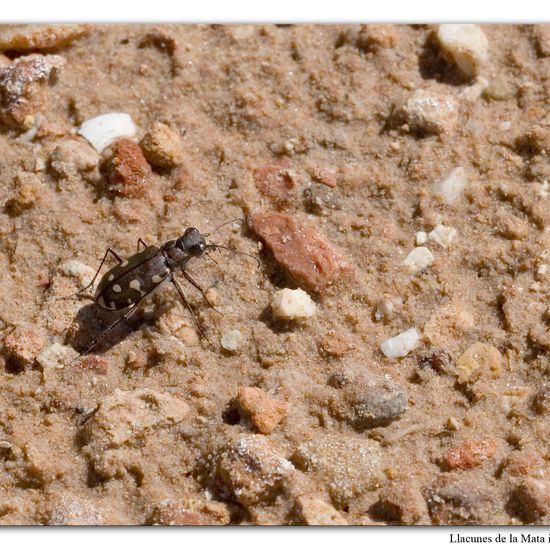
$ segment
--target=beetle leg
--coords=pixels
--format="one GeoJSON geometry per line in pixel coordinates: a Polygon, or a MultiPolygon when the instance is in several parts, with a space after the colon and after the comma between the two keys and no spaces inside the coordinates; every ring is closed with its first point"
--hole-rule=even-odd
{"type": "Polygon", "coordinates": [[[149,247],[148,246],[141,238],[138,238],[137,249],[138,253],[140,250],[140,245],[141,245],[145,248],[149,247]]]}
{"type": "Polygon", "coordinates": [[[212,342],[208,339],[204,333],[196,316],[190,304],[186,298],[181,287],[174,277],[172,276],[170,280],[173,284],[177,290],[184,304],[188,310],[192,317],[199,333],[201,337],[208,341],[208,342],[214,349],[212,342]]]}
{"type": "Polygon", "coordinates": [[[94,339],[88,347],[82,354],[82,356],[87,354],[107,335],[120,323],[124,320],[128,318],[131,314],[135,312],[139,304],[140,303],[136,303],[135,305],[130,308],[127,312],[118,319],[94,339]]]}
{"type": "Polygon", "coordinates": [[[189,282],[197,289],[200,291],[203,297],[210,307],[220,314],[222,315],[224,314],[220,311],[210,302],[203,289],[191,276],[184,268],[182,271],[184,276],[187,280],[189,282]]]}
{"type": "Polygon", "coordinates": [[[117,259],[118,263],[122,263],[122,259],[112,248],[108,247],[100,264],[91,282],[86,286],[80,289],[76,292],[68,296],[63,297],[60,299],[66,299],[71,298],[85,291],[89,288],[92,287],[101,269],[107,258],[107,255],[110,253],[117,259]]]}

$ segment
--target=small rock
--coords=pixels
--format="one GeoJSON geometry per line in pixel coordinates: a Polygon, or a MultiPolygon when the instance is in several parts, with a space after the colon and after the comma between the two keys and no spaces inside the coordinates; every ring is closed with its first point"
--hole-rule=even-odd
{"type": "Polygon", "coordinates": [[[282,456],[280,451],[264,435],[247,434],[238,436],[236,440],[226,444],[218,454],[215,469],[215,476],[220,488],[230,494],[236,501],[245,506],[254,506],[260,503],[271,502],[278,496],[285,493],[290,481],[296,472],[294,466],[282,456]]]}
{"type": "Polygon", "coordinates": [[[44,370],[51,368],[62,368],[65,366],[78,356],[78,353],[72,348],[68,346],[64,346],[58,343],[54,343],[54,344],[40,352],[35,359],[44,370]]]}
{"type": "Polygon", "coordinates": [[[0,52],[8,51],[25,52],[40,50],[58,49],[67,46],[87,33],[89,28],[87,25],[78,24],[32,25],[24,24],[26,25],[3,25],[0,34],[0,52]]]}
{"type": "Polygon", "coordinates": [[[357,372],[348,371],[338,371],[330,378],[329,383],[337,389],[336,395],[329,400],[330,413],[337,418],[346,421],[357,430],[364,430],[387,425],[396,420],[406,411],[408,403],[407,397],[404,391],[398,384],[385,377],[377,377],[365,370],[357,372]]]}
{"type": "Polygon", "coordinates": [[[272,252],[277,262],[287,269],[294,278],[306,287],[316,291],[320,291],[335,279],[340,271],[349,267],[343,257],[324,239],[311,229],[300,225],[295,219],[288,215],[274,212],[252,214],[251,220],[253,229],[265,242],[267,246],[272,252]]]}
{"type": "Polygon", "coordinates": [[[297,320],[306,319],[314,316],[316,311],[316,305],[307,293],[301,289],[290,289],[286,288],[276,292],[271,303],[273,315],[276,319],[287,320],[297,320]]]}
{"type": "Polygon", "coordinates": [[[501,376],[503,358],[499,351],[492,345],[476,342],[467,349],[459,358],[457,362],[458,379],[461,383],[474,381],[482,377],[488,376],[492,378],[497,378],[501,376]]]}
{"type": "Polygon", "coordinates": [[[503,462],[503,472],[509,476],[517,477],[520,476],[527,476],[527,475],[538,478],[543,477],[544,473],[545,462],[538,452],[528,449],[522,450],[515,450],[510,453],[503,462]]]}
{"type": "Polygon", "coordinates": [[[546,479],[537,479],[529,477],[522,481],[515,491],[516,498],[520,505],[520,513],[528,522],[537,522],[543,517],[550,513],[550,481],[546,479]]]}
{"type": "Polygon", "coordinates": [[[64,275],[69,276],[75,277],[81,287],[88,285],[92,280],[95,275],[96,271],[91,267],[77,260],[70,260],[61,265],[61,271],[64,275]]]}
{"type": "Polygon", "coordinates": [[[331,497],[338,505],[343,507],[347,505],[359,496],[378,487],[379,483],[383,479],[382,462],[382,456],[379,444],[373,441],[357,437],[336,436],[321,436],[301,444],[293,455],[292,459],[298,469],[316,477],[327,489],[331,497]]]}
{"type": "Polygon", "coordinates": [[[76,368],[80,369],[84,371],[90,371],[102,375],[106,375],[108,372],[108,361],[103,357],[91,355],[85,357],[76,364],[76,368]]]}
{"type": "Polygon", "coordinates": [[[142,149],[146,159],[151,165],[162,168],[172,168],[182,163],[183,157],[183,144],[181,136],[167,125],[157,121],[149,130],[140,143],[142,149]]]}
{"type": "Polygon", "coordinates": [[[420,339],[420,334],[416,328],[412,328],[401,333],[394,337],[388,339],[383,342],[380,347],[381,350],[386,357],[394,359],[406,356],[416,345],[420,339]]]}
{"type": "Polygon", "coordinates": [[[436,242],[441,246],[445,248],[449,246],[456,238],[458,233],[456,229],[452,227],[446,227],[440,223],[428,234],[428,238],[436,242]]]}
{"type": "Polygon", "coordinates": [[[374,512],[377,517],[392,524],[407,525],[427,525],[431,524],[426,503],[418,487],[413,483],[405,481],[399,481],[382,490],[379,495],[379,498],[373,507],[374,512]]]}
{"type": "Polygon", "coordinates": [[[123,113],[113,112],[97,116],[91,119],[86,120],[80,127],[77,133],[86,139],[100,155],[106,147],[122,138],[132,138],[136,133],[137,129],[130,115],[123,113]]]}
{"type": "Polygon", "coordinates": [[[451,356],[446,351],[442,350],[434,350],[425,355],[419,362],[419,366],[421,369],[430,368],[436,371],[437,373],[442,375],[449,374],[451,369],[451,356]]]}
{"type": "Polygon", "coordinates": [[[349,525],[340,513],[329,504],[318,497],[304,496],[297,497],[294,512],[298,519],[298,524],[323,526],[332,525],[349,525]]]}
{"type": "Polygon", "coordinates": [[[456,64],[461,71],[468,77],[473,77],[477,75],[486,63],[488,58],[489,43],[487,38],[480,26],[472,24],[444,24],[439,26],[437,33],[438,40],[442,49],[456,64]]]}
{"type": "Polygon", "coordinates": [[[101,166],[101,170],[105,175],[109,183],[109,190],[127,198],[136,198],[142,196],[145,192],[147,184],[152,172],[150,166],[144,156],[140,147],[129,139],[124,138],[118,140],[111,148],[111,154],[106,156],[103,161],[101,166]]]}
{"type": "Polygon", "coordinates": [[[293,195],[292,192],[295,186],[294,180],[287,167],[279,165],[266,165],[254,170],[253,177],[255,185],[259,192],[270,200],[275,206],[280,207],[286,205],[293,195]]]}
{"type": "Polygon", "coordinates": [[[58,70],[64,66],[65,60],[60,56],[34,54],[18,57],[8,64],[0,64],[0,121],[7,125],[21,129],[27,129],[34,125],[35,117],[46,110],[46,90],[45,86],[58,70]]]}
{"type": "Polygon", "coordinates": [[[338,193],[336,190],[323,184],[312,183],[303,190],[303,200],[306,211],[318,215],[325,215],[332,210],[339,210],[341,207],[337,197],[338,193]]]}
{"type": "Polygon", "coordinates": [[[482,93],[484,97],[495,100],[500,101],[512,99],[516,95],[516,90],[510,81],[503,75],[499,74],[490,80],[487,86],[484,88],[482,93]]]}
{"type": "Polygon", "coordinates": [[[77,496],[62,496],[54,505],[50,517],[48,521],[48,525],[70,525],[74,526],[83,525],[100,525],[104,522],[101,512],[90,502],[77,496]]]}
{"type": "Polygon", "coordinates": [[[423,231],[420,231],[416,233],[415,238],[415,242],[417,246],[420,246],[426,243],[428,239],[428,237],[427,233],[423,231]]]}
{"type": "Polygon", "coordinates": [[[550,57],[550,25],[537,23],[538,24],[533,25],[532,30],[538,56],[541,57],[550,57]]]}
{"type": "Polygon", "coordinates": [[[12,372],[18,372],[32,366],[37,355],[44,347],[45,341],[40,334],[30,327],[21,326],[16,328],[6,336],[3,343],[5,358],[6,356],[6,369],[12,372]]]}
{"type": "Polygon", "coordinates": [[[504,214],[500,216],[501,231],[500,231],[503,236],[511,240],[521,240],[527,237],[529,230],[529,226],[527,222],[513,215],[504,214]]]}
{"type": "Polygon", "coordinates": [[[223,335],[220,341],[222,348],[227,351],[234,352],[238,350],[243,340],[242,334],[239,330],[235,329],[229,331],[223,335]]]}
{"type": "Polygon", "coordinates": [[[476,468],[494,455],[497,449],[497,443],[495,439],[491,438],[487,438],[479,441],[470,440],[465,441],[452,448],[445,454],[444,459],[446,467],[450,470],[463,470],[476,468]]]}
{"type": "Polygon", "coordinates": [[[450,205],[456,202],[462,195],[462,193],[467,183],[467,179],[465,171],[463,167],[458,167],[453,170],[441,181],[433,185],[432,189],[432,193],[437,196],[440,196],[444,204],[450,205]]]}
{"type": "Polygon", "coordinates": [[[500,399],[502,409],[508,418],[515,416],[521,416],[525,411],[530,388],[523,386],[509,386],[504,389],[503,394],[500,399]]]}
{"type": "Polygon", "coordinates": [[[426,90],[416,90],[408,100],[401,111],[400,116],[409,126],[412,131],[422,134],[448,134],[452,133],[458,121],[459,108],[457,102],[452,96],[440,94],[426,90]]]}
{"type": "Polygon", "coordinates": [[[495,496],[495,490],[482,478],[473,474],[467,475],[467,471],[445,475],[438,479],[427,493],[426,500],[433,525],[475,525],[498,524],[503,523],[503,505],[495,496]]]}
{"type": "Polygon", "coordinates": [[[230,519],[227,506],[222,503],[203,500],[204,499],[192,496],[180,500],[166,499],[156,505],[147,523],[153,525],[225,525],[229,523],[230,519]]]}
{"type": "Polygon", "coordinates": [[[315,167],[309,169],[309,173],[312,179],[317,182],[321,183],[331,188],[335,188],[337,185],[338,171],[334,168],[328,167],[324,167],[319,168],[315,167]]]}
{"type": "Polygon", "coordinates": [[[366,24],[361,26],[357,39],[357,47],[367,51],[381,49],[392,48],[396,46],[398,36],[396,26],[389,24],[366,24]]]}
{"type": "Polygon", "coordinates": [[[403,263],[411,273],[415,273],[424,269],[428,267],[435,259],[433,255],[430,250],[426,247],[421,246],[415,248],[411,251],[403,262],[403,263]]]}
{"type": "Polygon", "coordinates": [[[52,171],[58,176],[63,178],[67,178],[71,176],[76,176],[81,172],[88,172],[94,169],[98,165],[99,157],[97,153],[86,143],[75,139],[67,139],[56,146],[49,159],[52,171]]]}
{"type": "Polygon", "coordinates": [[[237,392],[236,403],[239,408],[250,420],[255,429],[262,434],[269,434],[285,419],[288,413],[288,406],[284,403],[276,399],[271,398],[265,391],[259,388],[249,387],[240,387],[237,392]]]}

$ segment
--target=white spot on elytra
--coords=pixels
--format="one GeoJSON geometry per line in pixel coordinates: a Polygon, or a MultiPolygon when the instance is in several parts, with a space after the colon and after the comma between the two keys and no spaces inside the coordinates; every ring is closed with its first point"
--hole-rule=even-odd
{"type": "Polygon", "coordinates": [[[127,298],[129,299],[127,300],[128,304],[132,304],[133,300],[131,298],[127,298]]]}
{"type": "Polygon", "coordinates": [[[156,284],[160,283],[163,279],[163,277],[159,275],[153,275],[152,278],[152,282],[156,284]]]}
{"type": "Polygon", "coordinates": [[[146,292],[142,290],[140,290],[141,297],[145,296],[146,294],[146,292]]]}
{"type": "Polygon", "coordinates": [[[122,291],[122,289],[120,285],[116,284],[114,286],[113,284],[112,290],[117,293],[123,292],[122,291]]]}
{"type": "Polygon", "coordinates": [[[100,296],[97,301],[100,306],[107,309],[108,308],[106,304],[103,296],[100,296]]]}
{"type": "Polygon", "coordinates": [[[116,303],[113,301],[111,301],[110,305],[110,309],[115,310],[116,308],[116,303]]]}
{"type": "Polygon", "coordinates": [[[138,291],[140,291],[140,284],[139,280],[135,279],[130,282],[129,287],[138,291]]]}
{"type": "Polygon", "coordinates": [[[128,260],[124,260],[120,265],[120,267],[124,267],[128,265],[129,261],[128,263],[128,260]]]}
{"type": "Polygon", "coordinates": [[[108,278],[108,281],[112,281],[114,278],[114,274],[110,274],[108,278]]]}

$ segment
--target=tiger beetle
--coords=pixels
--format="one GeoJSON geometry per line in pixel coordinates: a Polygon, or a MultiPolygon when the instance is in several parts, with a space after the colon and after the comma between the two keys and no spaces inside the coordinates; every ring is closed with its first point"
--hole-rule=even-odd
{"type": "Polygon", "coordinates": [[[149,246],[139,237],[138,242],[138,251],[124,261],[110,246],[106,251],[98,269],[89,285],[79,290],[78,294],[92,287],[109,254],[115,257],[118,264],[105,273],[98,284],[94,296],[95,303],[104,310],[119,311],[129,309],[124,314],[94,339],[82,355],[87,354],[110,332],[121,322],[129,317],[134,313],[142,299],[149,295],[166,281],[170,281],[176,289],[183,303],[191,315],[197,327],[199,334],[208,341],[179,283],[175,278],[175,270],[179,268],[188,282],[200,291],[206,302],[214,309],[219,312],[208,299],[203,289],[185,269],[191,259],[205,256],[217,263],[207,252],[223,249],[239,254],[252,257],[260,264],[256,257],[225,246],[207,242],[206,238],[223,226],[242,220],[237,219],[229,221],[219,226],[209,234],[202,234],[196,227],[188,227],[179,239],[168,241],[161,246],[149,246]]]}

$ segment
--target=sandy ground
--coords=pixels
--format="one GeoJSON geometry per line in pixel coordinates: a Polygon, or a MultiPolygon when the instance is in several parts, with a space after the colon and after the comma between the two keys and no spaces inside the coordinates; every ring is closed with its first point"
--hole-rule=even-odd
{"type": "MultiPolygon", "coordinates": [[[[457,52],[446,46],[437,25],[255,26],[113,26],[0,28],[0,318],[0,521],[4,524],[500,524],[548,523],[550,511],[548,354],[550,347],[548,227],[550,32],[546,26],[482,26],[482,42],[457,52]],[[165,283],[85,356],[78,356],[122,314],[102,309],[84,296],[62,299],[89,283],[108,246],[125,259],[135,254],[138,238],[158,247],[193,226],[205,233],[236,217],[245,221],[221,227],[210,240],[260,259],[220,250],[190,260],[186,266],[218,311],[175,270],[204,333],[203,338],[172,285],[165,283]],[[128,113],[137,127],[137,133],[99,152],[76,132],[86,120],[110,112],[128,113]],[[270,306],[278,290],[304,289],[316,307],[301,293],[298,305],[270,306]]],[[[102,274],[118,263],[111,255],[102,274]]]]}

